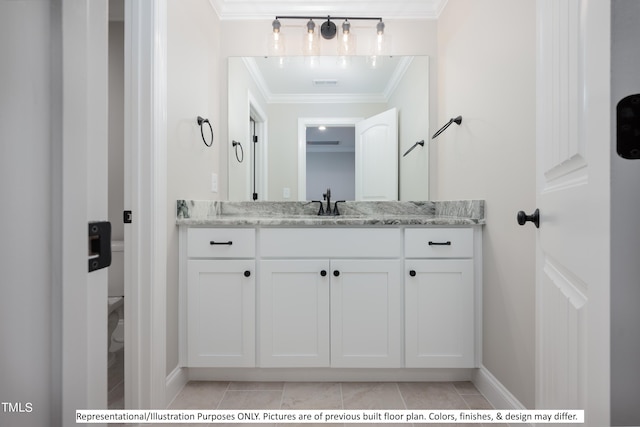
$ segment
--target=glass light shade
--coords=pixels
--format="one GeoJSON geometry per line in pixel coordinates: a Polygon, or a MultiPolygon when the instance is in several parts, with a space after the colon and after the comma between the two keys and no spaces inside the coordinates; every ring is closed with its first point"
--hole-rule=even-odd
{"type": "Polygon", "coordinates": [[[319,32],[312,30],[306,30],[303,37],[302,42],[302,54],[309,56],[316,56],[320,55],[320,47],[319,32]]]}
{"type": "Polygon", "coordinates": [[[354,34],[350,31],[348,32],[343,32],[339,35],[338,46],[338,54],[342,56],[348,56],[356,54],[356,38],[354,34]]]}
{"type": "Polygon", "coordinates": [[[268,41],[268,52],[269,56],[276,56],[274,57],[284,56],[285,52],[285,40],[284,35],[280,32],[275,32],[275,31],[270,34],[268,41]]]}

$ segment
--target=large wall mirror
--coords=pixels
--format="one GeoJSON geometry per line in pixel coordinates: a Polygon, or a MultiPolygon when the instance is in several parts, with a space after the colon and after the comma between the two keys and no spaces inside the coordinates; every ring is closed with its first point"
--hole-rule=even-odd
{"type": "Polygon", "coordinates": [[[374,64],[369,57],[357,56],[346,58],[324,56],[320,57],[229,57],[228,107],[229,151],[228,167],[229,200],[319,200],[329,187],[334,200],[428,200],[428,143],[402,158],[402,153],[418,141],[429,139],[429,65],[427,56],[400,56],[386,57],[374,64]]]}

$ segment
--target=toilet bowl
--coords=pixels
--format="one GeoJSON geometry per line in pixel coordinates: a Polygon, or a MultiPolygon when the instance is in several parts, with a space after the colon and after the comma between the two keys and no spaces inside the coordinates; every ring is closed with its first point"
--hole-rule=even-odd
{"type": "Polygon", "coordinates": [[[108,332],[109,366],[112,366],[115,361],[115,353],[123,348],[124,344],[124,241],[113,241],[111,246],[112,254],[112,262],[108,272],[108,332]]]}

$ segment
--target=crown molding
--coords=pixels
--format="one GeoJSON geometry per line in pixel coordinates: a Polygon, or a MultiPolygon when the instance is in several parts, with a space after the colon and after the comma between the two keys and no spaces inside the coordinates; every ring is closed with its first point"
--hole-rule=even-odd
{"type": "Polygon", "coordinates": [[[221,20],[271,19],[277,15],[305,15],[309,14],[318,15],[369,16],[381,16],[385,19],[437,19],[448,0],[328,0],[322,1],[318,0],[312,3],[304,0],[209,0],[209,1],[221,20]]]}

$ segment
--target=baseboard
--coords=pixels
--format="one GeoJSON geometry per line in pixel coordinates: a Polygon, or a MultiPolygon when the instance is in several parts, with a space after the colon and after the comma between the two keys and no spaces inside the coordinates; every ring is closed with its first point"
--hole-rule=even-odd
{"type": "Polygon", "coordinates": [[[482,366],[474,373],[473,383],[476,387],[492,405],[495,409],[516,410],[522,410],[527,409],[513,396],[510,391],[496,379],[486,367],[482,366]]]}
{"type": "Polygon", "coordinates": [[[186,384],[189,380],[188,375],[188,370],[180,367],[176,367],[166,378],[165,394],[166,400],[166,407],[168,408],[175,398],[186,384]]]}

